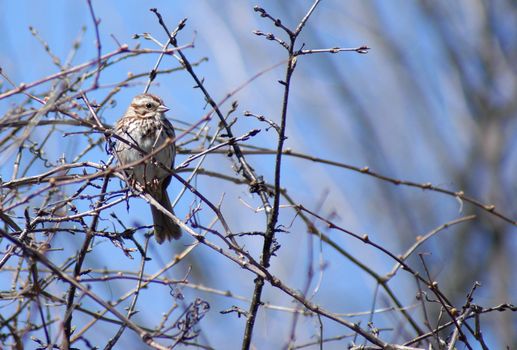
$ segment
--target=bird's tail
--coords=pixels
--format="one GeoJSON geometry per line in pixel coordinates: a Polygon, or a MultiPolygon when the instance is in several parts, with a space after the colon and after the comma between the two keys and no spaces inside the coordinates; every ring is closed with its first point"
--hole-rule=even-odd
{"type": "MultiPolygon", "coordinates": [[[[182,232],[180,226],[176,223],[169,217],[158,209],[151,205],[151,209],[154,225],[154,229],[156,241],[161,245],[165,240],[180,239],[182,232]]],[[[166,191],[162,191],[162,195],[161,198],[155,198],[164,208],[174,214],[171,204],[170,200],[166,191]]]]}

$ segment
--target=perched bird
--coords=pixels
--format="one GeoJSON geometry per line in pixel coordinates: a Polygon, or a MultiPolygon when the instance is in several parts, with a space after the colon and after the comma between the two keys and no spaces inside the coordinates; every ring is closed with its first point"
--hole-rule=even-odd
{"type": "MultiPolygon", "coordinates": [[[[173,212],[172,206],[166,190],[171,180],[170,170],[174,170],[174,161],[176,150],[173,140],[175,136],[174,128],[165,116],[165,112],[169,110],[158,96],[150,94],[141,94],[134,97],[127,111],[118,121],[115,127],[115,133],[118,137],[115,147],[115,152],[121,165],[135,164],[125,169],[126,175],[130,184],[137,183],[168,211],[173,212]]],[[[160,244],[166,240],[177,239],[181,237],[181,228],[169,217],[152,205],[151,209],[154,225],[155,240],[160,244]]]]}

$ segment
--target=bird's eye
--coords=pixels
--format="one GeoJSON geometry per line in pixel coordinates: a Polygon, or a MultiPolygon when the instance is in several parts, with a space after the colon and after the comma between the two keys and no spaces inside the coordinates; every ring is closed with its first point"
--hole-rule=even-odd
{"type": "Polygon", "coordinates": [[[146,103],[146,105],[145,105],[147,109],[151,109],[152,107],[152,103],[146,103]]]}

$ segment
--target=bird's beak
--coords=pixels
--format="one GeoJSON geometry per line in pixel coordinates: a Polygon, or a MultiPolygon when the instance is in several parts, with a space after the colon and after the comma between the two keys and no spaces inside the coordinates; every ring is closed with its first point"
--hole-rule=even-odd
{"type": "Polygon", "coordinates": [[[169,109],[168,107],[164,105],[161,105],[157,108],[158,112],[163,113],[167,112],[169,109]]]}

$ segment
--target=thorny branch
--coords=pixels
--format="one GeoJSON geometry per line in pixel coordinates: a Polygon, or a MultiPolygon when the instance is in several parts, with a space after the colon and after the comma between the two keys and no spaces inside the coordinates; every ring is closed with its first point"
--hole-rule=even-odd
{"type": "MultiPolygon", "coordinates": [[[[276,149],[273,194],[273,205],[270,214],[267,218],[267,227],[265,232],[260,263],[267,269],[270,265],[270,259],[275,253],[275,234],[278,230],[277,226],[279,217],[281,190],[281,175],[283,153],[286,136],[287,115],[292,77],[296,66],[297,55],[296,50],[297,39],[303,28],[320,1],[316,0],[299,23],[296,29],[292,31],[282,24],[281,20],[273,18],[266,10],[258,6],[254,6],[254,10],[262,16],[271,20],[288,35],[289,39],[287,43],[272,34],[266,35],[267,39],[277,41],[283,48],[287,50],[288,55],[284,80],[279,82],[284,86],[282,105],[280,115],[280,122],[278,128],[278,140],[276,149]]],[[[255,281],[255,286],[248,314],[242,345],[243,350],[249,349],[251,345],[252,336],[256,318],[261,301],[264,284],[264,280],[258,277],[255,281]]],[[[254,33],[261,36],[263,32],[257,31],[254,33]]]]}

